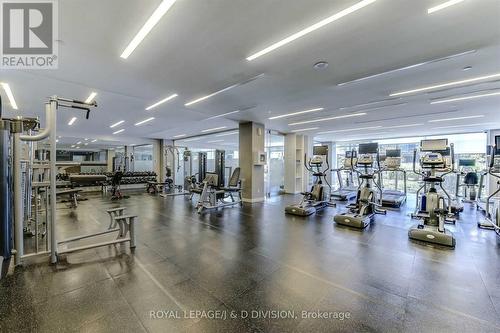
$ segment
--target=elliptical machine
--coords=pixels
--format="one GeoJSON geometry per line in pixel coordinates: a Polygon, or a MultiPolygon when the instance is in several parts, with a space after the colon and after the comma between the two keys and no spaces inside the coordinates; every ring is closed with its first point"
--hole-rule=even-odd
{"type": "Polygon", "coordinates": [[[444,227],[446,222],[455,223],[456,219],[451,210],[451,197],[443,187],[442,184],[446,175],[454,172],[454,153],[453,144],[448,145],[448,139],[436,139],[432,140],[422,140],[420,144],[420,152],[425,153],[420,159],[421,170],[416,170],[417,149],[414,150],[413,165],[413,172],[422,177],[424,183],[417,191],[417,210],[411,216],[422,221],[422,222],[410,228],[408,234],[410,239],[412,239],[442,245],[454,247],[456,242],[452,233],[444,227]],[[446,198],[437,192],[436,185],[446,194],[446,198]],[[447,163],[446,155],[449,153],[451,157],[451,163],[447,163]],[[425,192],[420,198],[420,191],[425,188],[425,192]],[[442,174],[437,175],[438,171],[442,174]]]}
{"type": "MultiPolygon", "coordinates": [[[[481,186],[484,181],[485,175],[489,175],[495,178],[496,180],[497,189],[490,194],[485,200],[481,200],[481,191],[482,187],[480,187],[480,191],[476,201],[476,205],[477,209],[483,212],[485,220],[478,222],[478,227],[488,229],[493,229],[500,237],[500,206],[497,202],[496,208],[491,209],[491,205],[495,202],[494,199],[500,191],[500,165],[495,164],[495,157],[500,151],[495,144],[491,149],[491,153],[490,162],[487,171],[481,175],[481,186]]],[[[497,142],[500,142],[500,136],[497,136],[497,142]]]]}
{"type": "Polygon", "coordinates": [[[326,179],[326,174],[330,168],[328,157],[328,146],[315,146],[313,149],[313,157],[307,161],[307,155],[304,156],[304,165],[307,171],[311,172],[315,178],[315,180],[310,192],[301,192],[303,197],[300,203],[285,207],[285,213],[300,216],[308,216],[328,206],[334,207],[335,205],[330,199],[331,186],[326,179]],[[325,160],[326,164],[326,169],[322,170],[323,160],[322,156],[326,156],[325,160]],[[327,185],[328,186],[323,185],[323,177],[327,185]]]}
{"type": "Polygon", "coordinates": [[[360,180],[356,202],[346,206],[348,211],[334,216],[334,221],[338,224],[362,229],[369,225],[374,219],[375,214],[386,214],[386,210],[382,209],[382,190],[380,186],[380,159],[378,143],[359,144],[358,154],[358,158],[355,169],[353,164],[353,170],[357,173],[360,180]],[[374,154],[376,157],[377,168],[374,168],[374,154]],[[377,191],[374,190],[373,183],[377,189],[377,191]],[[362,172],[357,169],[361,168],[362,172]]]}

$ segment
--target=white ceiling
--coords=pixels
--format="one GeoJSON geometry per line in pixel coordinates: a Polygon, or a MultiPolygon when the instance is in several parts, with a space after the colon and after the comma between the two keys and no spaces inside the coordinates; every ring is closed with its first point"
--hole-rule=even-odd
{"type": "Polygon", "coordinates": [[[59,2],[59,70],[24,71],[2,70],[0,80],[10,84],[20,109],[17,113],[6,104],[7,115],[43,116],[43,102],[50,95],[84,99],[93,91],[97,92],[98,107],[86,121],[82,114],[64,110],[59,113],[58,135],[69,138],[68,143],[77,138],[96,138],[103,142],[144,142],[143,138],[172,138],[177,134],[197,135],[202,130],[215,127],[237,128],[239,121],[256,121],[265,123],[266,127],[284,132],[299,128],[321,127],[314,131],[304,132],[312,135],[320,131],[373,126],[384,126],[376,130],[320,135],[322,139],[356,139],[370,134],[389,137],[480,130],[500,127],[500,96],[431,106],[428,99],[500,88],[500,82],[489,82],[452,89],[403,97],[398,106],[368,111],[366,116],[328,121],[300,126],[287,126],[291,122],[349,113],[362,107],[344,110],[338,108],[387,99],[390,93],[438,83],[500,72],[500,0],[468,0],[428,16],[427,9],[445,0],[381,0],[253,61],[246,61],[246,57],[283,38],[358,2],[358,0],[272,0],[252,1],[242,0],[178,1],[126,61],[120,58],[121,52],[158,5],[160,0],[76,0],[59,2]],[[477,51],[466,55],[339,87],[339,83],[470,50],[477,51]],[[188,107],[184,103],[260,75],[264,74],[255,80],[188,107]],[[325,111],[276,120],[267,120],[271,116],[323,106],[325,111]],[[427,120],[481,114],[487,117],[429,124],[427,120]],[[178,97],[150,111],[144,108],[176,92],[178,97]],[[240,109],[247,110],[209,121],[205,118],[240,109]],[[327,70],[315,70],[312,65],[319,61],[329,62],[327,70]],[[132,124],[152,116],[156,120],[138,128],[132,124]],[[487,125],[434,129],[438,127],[475,123],[487,125]],[[423,123],[416,127],[389,129],[393,126],[423,123]],[[125,120],[123,126],[112,129],[108,126],[119,120],[125,120]],[[72,127],[66,124],[75,114],[79,118],[72,127]],[[114,136],[111,132],[125,127],[124,132],[114,136]],[[469,71],[461,70],[467,66],[473,66],[469,71]]]}

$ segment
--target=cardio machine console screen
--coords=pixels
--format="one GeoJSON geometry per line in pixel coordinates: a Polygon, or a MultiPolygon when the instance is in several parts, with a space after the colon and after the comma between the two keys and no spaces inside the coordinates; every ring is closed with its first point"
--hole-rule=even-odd
{"type": "Polygon", "coordinates": [[[426,154],[422,159],[422,164],[435,165],[444,163],[444,160],[442,155],[438,153],[428,153],[430,154],[426,154]]]}
{"type": "Polygon", "coordinates": [[[326,146],[314,146],[313,149],[313,155],[325,156],[328,155],[328,146],[324,145],[326,146]]]}
{"type": "Polygon", "coordinates": [[[359,146],[358,150],[360,155],[369,154],[376,154],[378,151],[378,143],[366,143],[364,144],[359,144],[359,146]]]}
{"type": "Polygon", "coordinates": [[[435,152],[437,151],[442,152],[446,152],[448,148],[448,139],[434,139],[432,140],[421,140],[420,146],[420,150],[423,152],[435,152]]]}
{"type": "Polygon", "coordinates": [[[391,150],[386,150],[386,157],[401,157],[401,150],[399,149],[389,149],[391,150]]]}

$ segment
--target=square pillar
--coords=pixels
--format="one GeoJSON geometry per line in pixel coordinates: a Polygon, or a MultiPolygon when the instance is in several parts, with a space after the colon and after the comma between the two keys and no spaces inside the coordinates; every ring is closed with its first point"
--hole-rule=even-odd
{"type": "Polygon", "coordinates": [[[261,161],[260,158],[265,152],[265,130],[264,125],[252,122],[239,124],[239,165],[241,169],[242,191],[242,197],[244,202],[261,202],[265,200],[264,177],[264,169],[266,161],[261,161]]]}

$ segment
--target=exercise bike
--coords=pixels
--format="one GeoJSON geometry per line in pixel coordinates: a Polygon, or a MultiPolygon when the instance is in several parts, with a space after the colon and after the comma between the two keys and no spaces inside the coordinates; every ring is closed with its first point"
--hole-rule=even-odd
{"type": "Polygon", "coordinates": [[[335,203],[331,202],[330,199],[331,186],[326,179],[326,174],[330,168],[328,157],[328,146],[315,146],[313,149],[313,157],[307,161],[307,155],[304,156],[304,165],[307,171],[312,173],[313,177],[315,178],[313,186],[309,192],[301,192],[303,197],[300,203],[285,207],[285,213],[288,214],[302,216],[308,216],[328,206],[334,207],[335,203]],[[323,162],[322,156],[325,156],[326,169],[322,170],[323,162]],[[327,185],[328,186],[323,185],[323,178],[327,185]]]}
{"type": "Polygon", "coordinates": [[[494,203],[494,199],[500,191],[500,165],[495,164],[495,160],[496,154],[500,153],[500,150],[498,150],[497,146],[493,146],[491,150],[491,154],[489,166],[486,173],[481,176],[481,185],[483,184],[484,176],[489,175],[495,178],[496,180],[497,189],[490,194],[485,200],[481,200],[481,190],[477,198],[476,205],[477,209],[484,213],[484,221],[478,222],[478,227],[488,229],[493,229],[500,237],[500,206],[498,202],[495,209],[491,209],[491,204],[494,203]]]}
{"type": "Polygon", "coordinates": [[[437,139],[433,140],[422,140],[420,144],[420,152],[425,153],[420,159],[421,170],[417,171],[416,169],[417,149],[414,150],[413,163],[413,172],[421,177],[424,183],[417,191],[417,211],[410,216],[413,218],[418,219],[422,222],[410,228],[408,234],[410,239],[422,241],[447,246],[454,247],[456,242],[452,233],[444,227],[445,223],[455,223],[456,220],[455,215],[451,210],[451,198],[442,185],[446,175],[454,172],[454,155],[453,144],[448,145],[448,139],[437,139]],[[445,193],[446,198],[437,192],[436,185],[445,193]],[[449,153],[451,157],[451,162],[449,164],[445,156],[449,153]],[[424,194],[420,196],[421,189],[426,189],[424,194]],[[436,174],[440,171],[440,175],[436,174]]]}
{"type": "Polygon", "coordinates": [[[345,207],[349,210],[345,212],[334,216],[334,221],[338,224],[356,228],[363,229],[373,222],[375,214],[386,214],[386,210],[382,209],[382,190],[380,184],[380,158],[379,154],[378,143],[359,144],[358,154],[358,158],[355,169],[353,164],[353,170],[357,173],[360,180],[356,202],[345,207]],[[376,158],[377,168],[374,168],[374,162],[373,154],[376,158]],[[377,188],[377,191],[374,190],[373,185],[377,188]]]}

